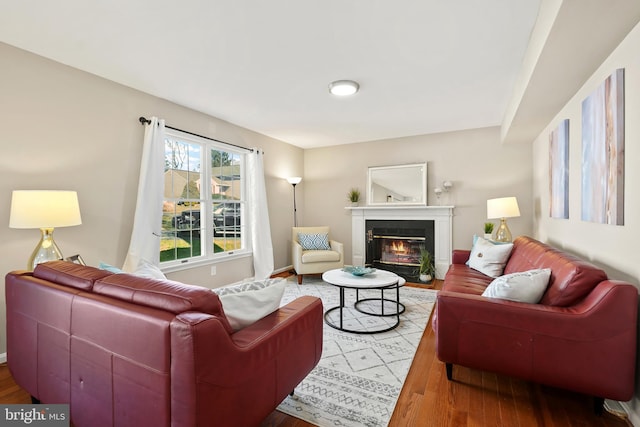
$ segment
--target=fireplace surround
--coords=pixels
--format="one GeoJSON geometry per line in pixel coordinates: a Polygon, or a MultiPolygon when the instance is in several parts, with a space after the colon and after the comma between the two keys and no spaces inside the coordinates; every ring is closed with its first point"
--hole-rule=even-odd
{"type": "Polygon", "coordinates": [[[365,265],[394,272],[411,282],[418,282],[421,250],[426,250],[434,255],[434,220],[377,220],[371,219],[365,221],[366,236],[365,259],[365,265]]]}
{"type": "MultiPolygon", "coordinates": [[[[436,270],[436,278],[442,279],[451,263],[453,206],[365,206],[361,207],[346,207],[351,211],[352,219],[352,264],[361,266],[372,263],[367,261],[367,247],[369,238],[373,238],[373,232],[368,237],[367,222],[371,224],[380,224],[386,222],[390,225],[390,232],[394,230],[393,226],[402,222],[404,227],[407,222],[416,223],[417,227],[407,226],[410,230],[420,229],[420,223],[425,222],[432,224],[433,236],[430,241],[425,234],[421,236],[413,235],[419,233],[410,231],[408,235],[398,236],[403,238],[409,246],[407,250],[411,253],[410,245],[414,247],[413,251],[422,244],[433,253],[436,270]],[[413,239],[420,236],[426,240],[413,239]]],[[[402,264],[414,264],[409,254],[409,258],[399,259],[402,264]]],[[[388,266],[380,263],[379,268],[389,270],[388,266]]],[[[396,251],[396,256],[405,256],[401,251],[396,251]]],[[[392,244],[389,240],[375,244],[392,244]]],[[[385,237],[397,237],[393,235],[398,233],[390,233],[385,237]]],[[[385,257],[385,261],[392,255],[388,253],[385,257]]],[[[404,266],[410,269],[416,269],[412,266],[404,266]]]]}

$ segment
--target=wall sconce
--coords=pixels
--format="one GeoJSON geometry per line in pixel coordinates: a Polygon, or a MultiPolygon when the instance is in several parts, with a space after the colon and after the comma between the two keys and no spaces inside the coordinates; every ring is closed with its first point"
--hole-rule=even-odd
{"type": "Polygon", "coordinates": [[[437,202],[438,200],[438,205],[440,205],[440,198],[443,192],[448,193],[451,189],[453,187],[453,183],[450,181],[446,180],[444,180],[441,187],[438,187],[434,188],[434,193],[436,194],[437,202]]]}
{"type": "Polygon", "coordinates": [[[434,192],[436,195],[438,206],[440,203],[440,198],[442,194],[443,190],[441,189],[443,188],[437,187],[435,189],[434,187],[434,192]]]}

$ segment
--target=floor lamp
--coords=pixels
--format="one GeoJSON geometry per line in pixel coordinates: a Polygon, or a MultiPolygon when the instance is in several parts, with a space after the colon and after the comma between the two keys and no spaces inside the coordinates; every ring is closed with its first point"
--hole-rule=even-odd
{"type": "Polygon", "coordinates": [[[286,179],[293,187],[293,202],[294,222],[294,226],[297,227],[298,226],[297,219],[296,196],[296,194],[295,189],[297,184],[301,182],[302,178],[300,177],[290,177],[286,179]]]}

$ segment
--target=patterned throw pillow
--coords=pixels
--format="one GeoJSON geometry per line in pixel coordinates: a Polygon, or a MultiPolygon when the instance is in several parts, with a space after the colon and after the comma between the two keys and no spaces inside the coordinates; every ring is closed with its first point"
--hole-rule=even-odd
{"type": "Polygon", "coordinates": [[[248,326],[273,312],[279,308],[287,281],[282,278],[278,278],[232,286],[225,288],[213,289],[218,294],[226,317],[233,330],[236,331],[248,326]]]}
{"type": "Polygon", "coordinates": [[[250,280],[235,284],[217,288],[212,289],[212,291],[220,296],[231,294],[263,289],[264,288],[279,282],[284,279],[278,278],[273,279],[255,280],[250,280]]]}
{"type": "Polygon", "coordinates": [[[298,240],[303,250],[330,250],[330,247],[328,237],[328,233],[298,233],[298,240]]]}

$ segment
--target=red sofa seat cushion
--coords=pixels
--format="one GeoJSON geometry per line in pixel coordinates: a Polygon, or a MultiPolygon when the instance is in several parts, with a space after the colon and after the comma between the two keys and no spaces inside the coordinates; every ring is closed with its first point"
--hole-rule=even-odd
{"type": "Polygon", "coordinates": [[[563,307],[572,306],[581,300],[594,289],[597,284],[607,279],[606,273],[601,269],[583,260],[526,236],[521,236],[514,241],[514,245],[511,255],[505,267],[504,274],[519,272],[542,268],[551,268],[551,274],[549,284],[540,304],[545,305],[563,307]]]}

